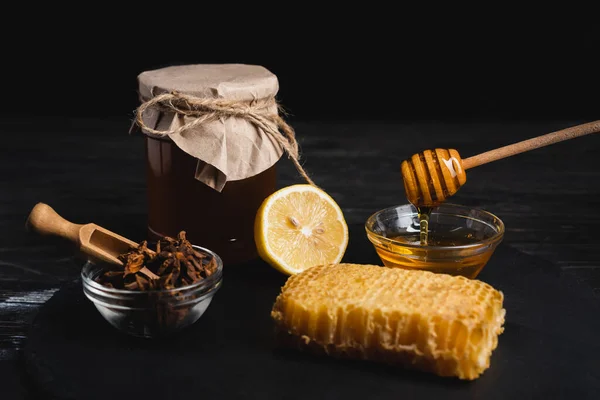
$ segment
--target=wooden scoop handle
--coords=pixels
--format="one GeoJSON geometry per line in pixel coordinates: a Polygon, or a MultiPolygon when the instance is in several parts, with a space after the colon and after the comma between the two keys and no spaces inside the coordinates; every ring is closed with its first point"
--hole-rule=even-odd
{"type": "Polygon", "coordinates": [[[51,207],[44,203],[38,203],[33,208],[26,222],[26,228],[42,235],[58,236],[79,244],[79,233],[83,225],[73,223],[66,220],[62,217],[51,207]]]}
{"type": "Polygon", "coordinates": [[[514,155],[560,142],[589,134],[600,132],[600,120],[575,126],[520,142],[476,155],[463,160],[462,165],[465,170],[514,155]]]}

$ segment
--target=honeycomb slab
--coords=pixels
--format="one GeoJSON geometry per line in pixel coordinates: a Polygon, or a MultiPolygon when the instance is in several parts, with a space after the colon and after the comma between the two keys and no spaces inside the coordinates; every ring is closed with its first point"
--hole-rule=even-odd
{"type": "Polygon", "coordinates": [[[371,360],[468,380],[476,379],[489,367],[491,354],[498,344],[498,336],[502,333],[505,316],[502,293],[482,281],[424,271],[413,271],[369,265],[347,264],[332,264],[313,267],[288,279],[276,300],[271,313],[281,344],[320,354],[341,358],[371,360]]]}

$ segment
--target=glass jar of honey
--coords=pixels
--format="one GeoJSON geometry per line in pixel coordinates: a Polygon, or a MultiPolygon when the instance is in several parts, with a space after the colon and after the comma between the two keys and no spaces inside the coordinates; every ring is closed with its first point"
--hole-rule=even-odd
{"type": "Polygon", "coordinates": [[[163,236],[175,237],[183,229],[192,243],[212,250],[220,255],[226,265],[245,262],[257,257],[253,232],[256,213],[265,198],[274,192],[276,187],[276,164],[284,152],[297,145],[293,137],[286,137],[279,132],[278,107],[274,99],[278,89],[278,81],[275,75],[260,66],[233,64],[175,66],[144,72],[138,76],[139,93],[142,104],[137,110],[136,129],[144,133],[147,179],[148,213],[148,239],[152,242],[163,236]]]}

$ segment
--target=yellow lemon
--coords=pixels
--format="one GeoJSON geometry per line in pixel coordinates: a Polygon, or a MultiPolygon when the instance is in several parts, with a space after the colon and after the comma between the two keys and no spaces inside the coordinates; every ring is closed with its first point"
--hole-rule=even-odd
{"type": "Polygon", "coordinates": [[[266,199],[258,210],[255,222],[255,241],[260,257],[275,268],[287,275],[292,275],[314,266],[319,265],[340,262],[346,250],[348,242],[348,228],[341,209],[333,199],[324,191],[314,186],[305,184],[300,184],[286,187],[277,191],[266,199]]]}

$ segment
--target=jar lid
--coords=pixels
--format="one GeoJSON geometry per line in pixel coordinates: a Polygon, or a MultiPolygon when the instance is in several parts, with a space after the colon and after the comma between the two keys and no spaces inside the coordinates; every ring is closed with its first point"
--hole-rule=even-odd
{"type": "Polygon", "coordinates": [[[272,167],[286,151],[300,172],[310,181],[298,161],[298,149],[293,130],[278,116],[278,105],[275,99],[278,89],[278,78],[262,66],[239,64],[198,64],[174,66],[142,72],[138,77],[140,99],[142,103],[138,109],[136,123],[146,135],[169,139],[182,150],[198,160],[195,178],[218,191],[222,190],[227,182],[249,178],[272,167]]]}
{"type": "Polygon", "coordinates": [[[139,94],[144,102],[160,94],[174,91],[191,95],[202,98],[219,98],[243,101],[268,98],[276,95],[279,87],[277,77],[264,67],[256,65],[238,64],[195,64],[172,66],[143,72],[138,76],[139,94]]]}

